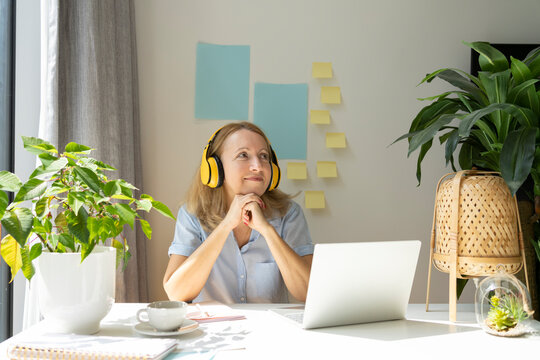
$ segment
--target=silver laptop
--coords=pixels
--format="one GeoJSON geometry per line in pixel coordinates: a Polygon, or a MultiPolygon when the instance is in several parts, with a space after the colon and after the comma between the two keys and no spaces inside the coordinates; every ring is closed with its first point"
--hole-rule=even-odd
{"type": "Polygon", "coordinates": [[[404,241],[316,244],[314,254],[306,302],[303,310],[293,307],[273,309],[273,311],[299,323],[306,329],[372,322],[400,319],[405,317],[421,245],[419,240],[404,241]]]}

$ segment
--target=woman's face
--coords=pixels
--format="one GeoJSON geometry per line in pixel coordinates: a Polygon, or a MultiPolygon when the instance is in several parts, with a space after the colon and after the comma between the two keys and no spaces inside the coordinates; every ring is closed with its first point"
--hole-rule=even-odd
{"type": "Polygon", "coordinates": [[[254,193],[261,197],[269,185],[271,174],[270,155],[267,148],[267,144],[265,140],[261,135],[246,129],[242,129],[233,133],[224,141],[222,154],[220,156],[224,171],[225,176],[223,185],[228,200],[231,202],[235,195],[242,194],[254,193]]]}

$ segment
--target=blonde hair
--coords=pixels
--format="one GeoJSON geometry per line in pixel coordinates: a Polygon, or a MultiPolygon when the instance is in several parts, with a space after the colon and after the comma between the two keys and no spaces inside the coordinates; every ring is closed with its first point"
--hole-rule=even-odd
{"type": "MultiPolygon", "coordinates": [[[[223,186],[216,188],[212,188],[203,184],[200,178],[200,166],[187,193],[187,210],[198,218],[205,231],[210,232],[223,220],[228,210],[223,186]]],[[[214,138],[207,152],[207,157],[214,155],[221,156],[223,149],[223,145],[226,139],[232,134],[242,129],[246,129],[262,136],[266,143],[267,147],[268,153],[271,154],[269,141],[264,133],[259,127],[252,123],[248,122],[237,122],[228,124],[221,128],[214,138]]],[[[274,190],[265,192],[261,197],[267,207],[264,211],[266,217],[274,216],[276,211],[281,216],[285,215],[290,205],[291,196],[275,188],[274,190]]]]}

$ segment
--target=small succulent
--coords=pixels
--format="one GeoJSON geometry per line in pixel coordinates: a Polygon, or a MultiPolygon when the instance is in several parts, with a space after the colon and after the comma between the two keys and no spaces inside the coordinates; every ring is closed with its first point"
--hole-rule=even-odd
{"type": "Polygon", "coordinates": [[[495,295],[493,295],[490,299],[491,306],[486,321],[489,327],[497,331],[507,331],[513,328],[521,321],[527,318],[529,314],[523,310],[523,306],[517,297],[513,295],[505,295],[500,298],[495,295]]]}

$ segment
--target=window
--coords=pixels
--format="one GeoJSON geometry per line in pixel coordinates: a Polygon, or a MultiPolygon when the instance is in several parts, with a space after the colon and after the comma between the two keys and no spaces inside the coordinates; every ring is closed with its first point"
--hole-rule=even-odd
{"type": "MultiPolygon", "coordinates": [[[[13,145],[14,117],[14,66],[15,10],[15,3],[11,0],[0,0],[0,170],[14,171],[13,145]]],[[[2,259],[0,266],[0,342],[12,336],[12,284],[8,284],[11,277],[10,270],[2,259]]],[[[2,237],[6,234],[1,233],[2,237]]]]}

